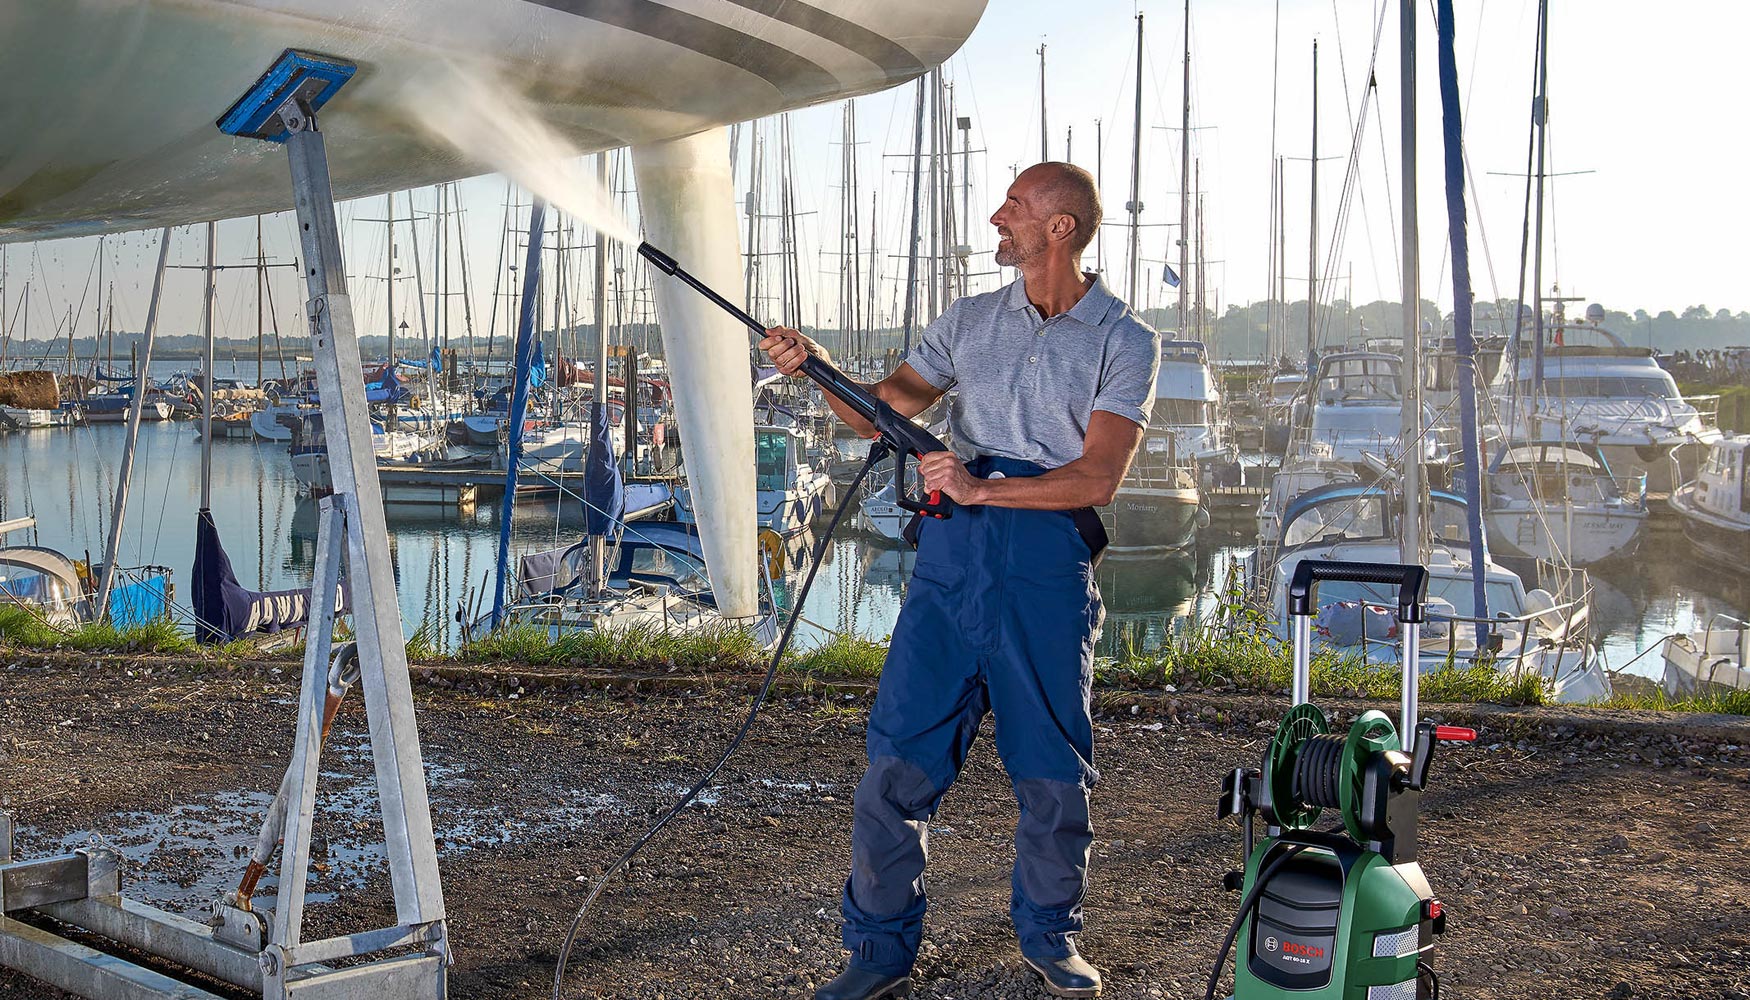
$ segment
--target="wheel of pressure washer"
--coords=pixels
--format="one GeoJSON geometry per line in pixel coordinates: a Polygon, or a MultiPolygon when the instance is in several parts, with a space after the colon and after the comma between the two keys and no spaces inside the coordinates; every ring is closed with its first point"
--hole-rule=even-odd
{"type": "Polygon", "coordinates": [[[1350,729],[1340,759],[1340,777],[1338,785],[1342,817],[1347,833],[1358,842],[1366,842],[1360,826],[1359,808],[1364,790],[1365,768],[1369,759],[1376,754],[1401,749],[1401,744],[1395,727],[1388,716],[1376,710],[1363,712],[1350,729]]]}
{"type": "Polygon", "coordinates": [[[1316,821],[1322,810],[1320,806],[1296,800],[1293,781],[1296,760],[1304,744],[1314,736],[1329,733],[1329,723],[1322,710],[1309,702],[1295,706],[1284,716],[1266,753],[1263,765],[1263,781],[1270,794],[1272,807],[1279,822],[1287,829],[1306,829],[1316,821]]]}

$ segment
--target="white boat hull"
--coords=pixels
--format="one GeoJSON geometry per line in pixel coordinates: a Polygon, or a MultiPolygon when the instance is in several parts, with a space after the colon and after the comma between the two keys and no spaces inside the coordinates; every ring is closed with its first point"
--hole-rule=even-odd
{"type": "Polygon", "coordinates": [[[815,0],[809,5],[742,5],[690,0],[571,3],[554,0],[413,0],[389,4],[347,4],[313,0],[142,0],[128,3],[25,0],[0,7],[0,173],[0,240],[15,241],[133,230],[282,211],[293,207],[284,156],[277,145],[222,135],[213,123],[290,47],[357,63],[360,72],[322,113],[335,194],[342,201],[484,173],[490,167],[464,158],[416,126],[418,96],[453,65],[499,78],[580,153],[660,141],[823,101],[882,90],[916,77],[953,54],[983,14],[984,0],[815,0]]]}
{"type": "Polygon", "coordinates": [[[1590,509],[1553,507],[1540,512],[1523,505],[1492,509],[1485,515],[1490,548],[1497,553],[1520,558],[1563,561],[1575,567],[1586,567],[1611,558],[1631,555],[1638,547],[1646,516],[1645,512],[1628,509],[1590,509]]]}

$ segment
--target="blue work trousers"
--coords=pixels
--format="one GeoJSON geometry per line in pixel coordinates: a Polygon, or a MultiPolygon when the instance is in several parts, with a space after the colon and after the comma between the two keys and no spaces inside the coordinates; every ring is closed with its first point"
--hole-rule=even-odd
{"type": "MultiPolygon", "coordinates": [[[[901,975],[912,969],[923,933],[928,822],[959,773],[987,710],[995,716],[995,742],[1020,806],[1010,909],[1023,954],[1044,960],[1067,957],[1080,930],[1091,839],[1088,794],[1095,782],[1090,696],[1094,643],[1102,608],[1087,548],[1067,512],[962,506],[946,521],[925,520],[919,533],[916,565],[882,673],[867,733],[868,768],[855,793],[852,870],[843,895],[844,940],[853,964],[886,975],[901,975]]],[[[1039,466],[1011,459],[980,458],[968,466],[977,477],[1039,475],[1039,466]]]]}

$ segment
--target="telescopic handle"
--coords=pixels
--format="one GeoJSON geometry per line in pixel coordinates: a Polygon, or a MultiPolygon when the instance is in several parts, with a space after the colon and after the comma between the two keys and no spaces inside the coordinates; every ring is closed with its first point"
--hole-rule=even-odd
{"type": "Polygon", "coordinates": [[[1315,612],[1313,601],[1316,585],[1323,581],[1375,584],[1397,587],[1399,620],[1406,623],[1420,623],[1423,619],[1428,583],[1428,570],[1420,565],[1348,562],[1319,560],[1304,560],[1297,565],[1288,588],[1288,613],[1292,616],[1311,617],[1315,612]]]}

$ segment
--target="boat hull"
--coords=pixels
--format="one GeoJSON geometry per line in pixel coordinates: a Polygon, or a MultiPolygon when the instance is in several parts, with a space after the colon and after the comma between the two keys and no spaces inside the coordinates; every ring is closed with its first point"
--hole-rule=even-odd
{"type": "Polygon", "coordinates": [[[1109,535],[1109,551],[1115,553],[1131,553],[1180,550],[1193,544],[1203,518],[1198,491],[1192,489],[1122,486],[1112,504],[1100,511],[1109,535]]]}
{"type": "Polygon", "coordinates": [[[1487,515],[1488,538],[1492,549],[1497,553],[1517,558],[1564,561],[1574,567],[1586,567],[1608,559],[1630,556],[1638,549],[1646,516],[1644,512],[1628,510],[1615,511],[1552,509],[1541,512],[1522,507],[1490,510],[1487,515]]]}
{"type": "Polygon", "coordinates": [[[486,173],[491,166],[470,160],[418,125],[420,99],[448,80],[456,67],[498,82],[579,153],[652,143],[820,102],[882,90],[917,77],[958,49],[983,14],[984,0],[814,0],[809,4],[496,2],[417,0],[388,4],[339,4],[318,0],[151,0],[68,4],[33,0],[0,8],[0,135],[0,240],[13,241],[136,230],[283,211],[293,207],[284,156],[276,145],[222,134],[213,123],[289,47],[356,63],[360,71],[322,114],[335,196],[342,201],[486,173]]]}

